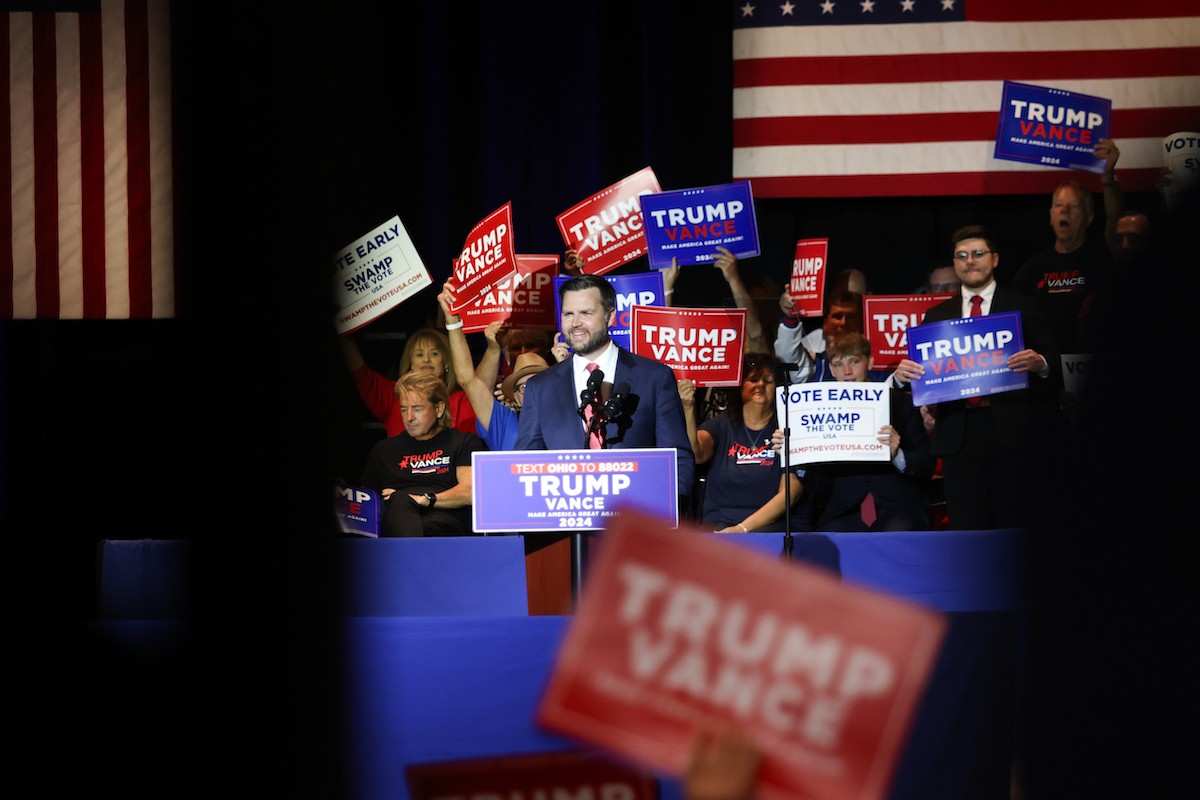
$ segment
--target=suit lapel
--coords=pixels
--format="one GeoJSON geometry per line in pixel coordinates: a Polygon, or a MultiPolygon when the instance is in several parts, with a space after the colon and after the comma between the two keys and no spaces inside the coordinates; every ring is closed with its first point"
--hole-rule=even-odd
{"type": "Polygon", "coordinates": [[[559,388],[555,392],[554,402],[555,408],[552,413],[557,419],[562,430],[574,430],[578,428],[581,437],[584,430],[583,422],[578,413],[580,402],[579,396],[575,389],[573,369],[573,357],[570,357],[556,366],[562,372],[557,378],[559,388]]]}

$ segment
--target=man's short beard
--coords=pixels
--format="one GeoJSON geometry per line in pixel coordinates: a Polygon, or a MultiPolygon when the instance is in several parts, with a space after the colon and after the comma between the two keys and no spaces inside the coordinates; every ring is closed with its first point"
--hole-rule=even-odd
{"type": "Polygon", "coordinates": [[[609,331],[605,329],[590,336],[583,348],[578,348],[574,351],[581,356],[586,356],[595,352],[603,348],[610,340],[609,331]]]}

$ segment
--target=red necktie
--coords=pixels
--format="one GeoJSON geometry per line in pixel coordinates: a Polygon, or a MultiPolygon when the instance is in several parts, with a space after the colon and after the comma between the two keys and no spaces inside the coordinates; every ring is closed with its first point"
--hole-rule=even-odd
{"type": "MultiPolygon", "coordinates": [[[[981,295],[973,295],[970,299],[971,306],[970,315],[972,317],[982,316],[982,305],[983,299],[981,295]]],[[[968,407],[973,408],[977,407],[983,398],[977,396],[971,397],[966,400],[968,407]]]]}
{"type": "MultiPolygon", "coordinates": [[[[592,422],[594,410],[594,402],[589,402],[585,408],[585,415],[584,420],[588,431],[590,431],[588,440],[590,449],[603,449],[604,441],[604,430],[602,426],[596,431],[592,433],[592,422]]],[[[598,364],[594,362],[590,362],[585,366],[589,374],[598,368],[598,364]]]]}
{"type": "Polygon", "coordinates": [[[874,498],[872,493],[868,491],[860,506],[860,511],[861,517],[865,525],[869,528],[874,524],[877,518],[876,508],[874,498]]]}

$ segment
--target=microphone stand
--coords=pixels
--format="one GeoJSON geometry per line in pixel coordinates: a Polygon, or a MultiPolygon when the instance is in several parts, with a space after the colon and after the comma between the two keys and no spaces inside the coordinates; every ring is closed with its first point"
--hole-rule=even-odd
{"type": "Polygon", "coordinates": [[[783,436],[782,471],[784,478],[785,510],[785,526],[782,557],[786,560],[792,560],[794,540],[791,523],[791,511],[792,501],[790,483],[790,416],[789,412],[790,376],[790,371],[798,371],[800,365],[792,363],[781,363],[777,367],[783,378],[783,419],[781,419],[783,436]]]}
{"type": "Polygon", "coordinates": [[[582,393],[580,407],[578,411],[580,417],[587,422],[583,443],[583,449],[589,449],[591,435],[597,431],[601,418],[599,396],[599,390],[591,391],[585,389],[582,393]],[[589,421],[586,412],[589,407],[592,413],[589,421]]]}
{"type": "MultiPolygon", "coordinates": [[[[592,413],[584,443],[585,449],[589,449],[592,435],[602,433],[607,423],[604,406],[600,401],[599,392],[598,390],[590,403],[592,413]]],[[[607,448],[607,442],[603,442],[603,446],[607,448]]]]}
{"type": "MultiPolygon", "coordinates": [[[[586,426],[583,444],[584,451],[590,449],[592,435],[603,430],[606,424],[604,406],[601,402],[601,387],[598,383],[594,388],[590,387],[581,393],[580,417],[586,420],[586,409],[591,408],[591,417],[586,426]]],[[[587,559],[588,539],[586,532],[576,529],[571,535],[572,607],[577,609],[581,590],[581,585],[587,559]]],[[[603,446],[607,447],[607,441],[603,446]]]]}

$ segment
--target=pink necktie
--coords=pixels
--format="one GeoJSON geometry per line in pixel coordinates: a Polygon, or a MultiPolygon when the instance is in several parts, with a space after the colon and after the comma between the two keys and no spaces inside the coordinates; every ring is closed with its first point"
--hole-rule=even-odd
{"type": "MultiPolygon", "coordinates": [[[[973,295],[970,299],[971,306],[970,317],[982,316],[982,305],[983,299],[981,295],[973,295]]],[[[977,407],[981,403],[982,397],[971,397],[966,400],[968,407],[973,408],[977,407]]]]}
{"type": "MultiPolygon", "coordinates": [[[[602,426],[596,431],[592,433],[593,403],[589,402],[585,409],[585,415],[584,420],[589,432],[589,449],[603,449],[604,428],[602,426]]],[[[598,364],[594,362],[590,362],[585,366],[589,374],[598,368],[598,364]]]]}
{"type": "Polygon", "coordinates": [[[865,525],[869,528],[874,524],[877,518],[876,508],[874,498],[872,493],[868,492],[864,498],[860,506],[860,511],[861,517],[865,525]]]}

